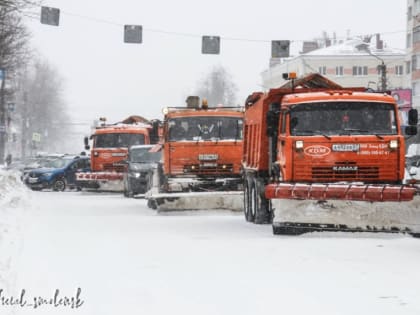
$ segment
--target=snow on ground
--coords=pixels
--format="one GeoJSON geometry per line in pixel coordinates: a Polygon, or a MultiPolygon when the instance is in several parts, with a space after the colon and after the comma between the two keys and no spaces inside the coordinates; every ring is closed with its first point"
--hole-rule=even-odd
{"type": "MultiPolygon", "coordinates": [[[[21,181],[19,173],[4,170],[0,168],[0,290],[13,290],[15,279],[17,273],[16,268],[17,260],[22,244],[22,232],[20,229],[20,224],[24,210],[28,204],[28,191],[21,181]]],[[[7,314],[12,310],[0,310],[0,314],[7,314]]],[[[0,307],[1,309],[1,300],[0,307]]]]}
{"type": "MultiPolygon", "coordinates": [[[[420,267],[420,240],[408,236],[379,234],[315,233],[295,237],[273,236],[269,225],[257,226],[246,223],[242,215],[228,211],[193,211],[159,214],[147,208],[144,199],[128,199],[116,194],[77,192],[32,192],[32,201],[23,219],[24,243],[16,266],[17,276],[14,292],[6,294],[19,296],[23,288],[29,305],[34,297],[53,298],[56,289],[60,290],[59,297],[74,297],[79,287],[81,308],[73,309],[63,306],[41,305],[35,310],[33,306],[13,307],[17,314],[238,314],[286,313],[295,314],[420,314],[420,267]]],[[[0,313],[12,307],[0,305],[0,313]]]]}

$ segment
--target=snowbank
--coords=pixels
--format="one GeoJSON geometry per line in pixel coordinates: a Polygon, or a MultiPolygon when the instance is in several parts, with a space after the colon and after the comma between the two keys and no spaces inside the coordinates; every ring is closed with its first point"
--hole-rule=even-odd
{"type": "Polygon", "coordinates": [[[0,168],[0,256],[0,288],[9,293],[13,288],[16,276],[16,260],[19,254],[22,244],[22,239],[20,229],[20,223],[22,219],[22,215],[24,210],[28,204],[29,196],[29,191],[22,182],[19,173],[12,171],[8,171],[0,168]]]}

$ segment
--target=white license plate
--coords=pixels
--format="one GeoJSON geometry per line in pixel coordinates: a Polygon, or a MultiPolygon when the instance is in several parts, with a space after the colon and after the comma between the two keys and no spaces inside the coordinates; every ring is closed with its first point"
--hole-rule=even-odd
{"type": "Polygon", "coordinates": [[[333,144],[332,146],[332,150],[336,152],[355,152],[359,151],[360,147],[360,144],[333,144]]]}
{"type": "Polygon", "coordinates": [[[30,178],[28,179],[29,183],[34,183],[38,182],[38,178],[30,178]]]}

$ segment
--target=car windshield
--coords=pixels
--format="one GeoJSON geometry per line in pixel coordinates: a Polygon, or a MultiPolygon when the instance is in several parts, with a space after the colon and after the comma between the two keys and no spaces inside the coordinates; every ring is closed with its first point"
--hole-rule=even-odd
{"type": "Polygon", "coordinates": [[[49,161],[44,164],[44,167],[51,168],[63,168],[69,164],[72,160],[73,159],[54,159],[49,161]]]}
{"type": "Polygon", "coordinates": [[[397,133],[396,116],[394,108],[392,104],[385,103],[363,102],[326,102],[322,103],[299,104],[293,107],[290,112],[290,131],[292,135],[329,135],[366,134],[389,135],[397,133]]]}
{"type": "Polygon", "coordinates": [[[146,147],[148,148],[132,148],[130,151],[130,160],[131,162],[142,163],[153,163],[158,162],[161,158],[161,151],[157,152],[150,152],[151,147],[146,147]]]}
{"type": "Polygon", "coordinates": [[[242,140],[242,129],[243,121],[241,118],[233,117],[223,117],[207,116],[205,117],[191,117],[173,118],[168,121],[169,133],[169,141],[180,141],[185,140],[189,141],[208,140],[242,140]]]}
{"type": "Polygon", "coordinates": [[[116,148],[123,147],[127,148],[133,145],[140,145],[145,143],[145,139],[143,134],[121,133],[111,133],[107,134],[100,134],[95,136],[95,147],[100,148],[116,148]]]}

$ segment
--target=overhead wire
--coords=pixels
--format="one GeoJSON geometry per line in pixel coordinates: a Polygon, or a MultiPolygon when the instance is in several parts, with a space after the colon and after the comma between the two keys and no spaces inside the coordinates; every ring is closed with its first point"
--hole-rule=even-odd
{"type": "MultiPolygon", "coordinates": [[[[67,11],[60,10],[60,14],[73,17],[79,18],[98,23],[106,24],[116,26],[122,27],[126,24],[124,24],[106,19],[89,16],[71,12],[67,11]]],[[[147,32],[164,34],[174,36],[201,38],[203,34],[181,32],[164,30],[165,29],[143,27],[143,31],[147,32]]],[[[248,38],[229,36],[219,36],[221,40],[230,41],[254,42],[259,43],[269,43],[273,40],[264,39],[248,38]]],[[[362,38],[374,34],[379,34],[384,36],[389,35],[406,33],[406,30],[395,30],[397,31],[379,32],[373,32],[365,34],[353,35],[352,38],[362,38]]],[[[314,39],[311,40],[307,39],[291,39],[289,43],[300,42],[313,41],[314,39]]],[[[40,14],[32,13],[30,17],[28,13],[25,16],[33,19],[40,16],[40,14]]],[[[333,39],[339,41],[348,39],[348,37],[336,37],[333,39]]],[[[40,4],[33,3],[30,3],[34,6],[41,8],[43,6],[40,4]]]]}

